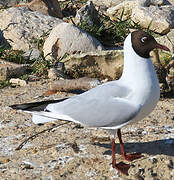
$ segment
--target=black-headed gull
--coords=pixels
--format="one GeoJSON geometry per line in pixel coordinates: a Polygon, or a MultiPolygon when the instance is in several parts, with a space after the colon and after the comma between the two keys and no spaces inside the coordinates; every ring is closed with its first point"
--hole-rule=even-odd
{"type": "Polygon", "coordinates": [[[126,154],[124,148],[121,136],[121,132],[120,128],[133,122],[137,122],[147,116],[155,108],[160,96],[160,89],[156,73],[149,54],[152,49],[159,48],[168,51],[170,50],[162,45],[158,44],[154,38],[146,32],[138,30],[129,34],[125,40],[124,45],[124,66],[122,75],[120,79],[102,84],[88,91],[76,96],[50,101],[40,102],[18,105],[12,105],[11,107],[15,109],[20,109],[29,112],[33,114],[33,122],[37,124],[61,119],[62,120],[70,121],[90,127],[98,127],[110,130],[112,137],[112,167],[127,175],[130,165],[122,162],[116,164],[115,155],[115,136],[116,130],[120,143],[122,157],[129,161],[142,157],[142,155],[137,153],[133,154],[126,154]]]}

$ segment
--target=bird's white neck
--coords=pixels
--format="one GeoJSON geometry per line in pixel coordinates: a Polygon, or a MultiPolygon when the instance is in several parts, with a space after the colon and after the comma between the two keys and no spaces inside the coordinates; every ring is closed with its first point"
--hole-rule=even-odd
{"type": "Polygon", "coordinates": [[[124,45],[124,64],[123,73],[121,79],[124,79],[125,82],[130,83],[129,85],[133,87],[141,86],[146,87],[146,85],[151,85],[148,83],[157,84],[158,84],[158,81],[154,67],[150,58],[147,59],[147,58],[140,57],[140,56],[136,54],[132,47],[131,39],[131,35],[129,35],[126,39],[124,45]]]}
{"type": "Polygon", "coordinates": [[[122,81],[124,85],[129,87],[132,91],[128,97],[127,98],[132,100],[134,102],[140,104],[145,107],[140,113],[139,113],[141,117],[145,117],[148,113],[150,113],[155,106],[158,101],[160,93],[160,90],[157,76],[154,67],[150,58],[149,59],[141,57],[135,53],[135,52],[132,47],[131,39],[131,35],[130,35],[126,38],[124,46],[124,64],[123,73],[120,79],[120,81],[122,81]]]}
{"type": "Polygon", "coordinates": [[[157,103],[159,99],[160,91],[158,79],[152,62],[150,58],[144,58],[137,55],[132,47],[131,39],[131,35],[129,35],[126,39],[124,45],[124,66],[122,75],[120,79],[120,81],[122,81],[124,85],[128,86],[132,91],[128,97],[126,98],[130,99],[134,102],[142,105],[144,107],[136,118],[143,118],[153,110],[157,103]]]}

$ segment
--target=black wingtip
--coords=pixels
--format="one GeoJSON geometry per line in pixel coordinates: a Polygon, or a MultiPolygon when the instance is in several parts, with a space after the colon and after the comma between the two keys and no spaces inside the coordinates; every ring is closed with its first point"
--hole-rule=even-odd
{"type": "Polygon", "coordinates": [[[28,103],[20,104],[15,104],[8,107],[11,107],[13,109],[17,110],[30,111],[44,111],[47,105],[53,103],[57,103],[65,100],[69,98],[67,97],[63,98],[62,98],[55,100],[49,100],[37,102],[28,103]]]}
{"type": "Polygon", "coordinates": [[[27,108],[28,107],[24,104],[16,104],[9,106],[9,107],[16,110],[26,110],[27,108]]]}

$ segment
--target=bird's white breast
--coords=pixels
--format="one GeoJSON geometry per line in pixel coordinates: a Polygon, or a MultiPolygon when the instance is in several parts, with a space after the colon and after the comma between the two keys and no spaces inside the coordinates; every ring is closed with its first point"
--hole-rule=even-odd
{"type": "Polygon", "coordinates": [[[120,80],[132,89],[132,92],[128,95],[127,99],[138,104],[141,104],[142,106],[141,110],[135,118],[137,120],[143,119],[146,116],[151,112],[152,112],[156,105],[159,99],[160,95],[160,91],[158,79],[151,59],[149,58],[143,58],[136,54],[132,47],[131,42],[131,36],[128,36],[126,42],[125,40],[124,49],[124,67],[122,76],[120,80]]]}

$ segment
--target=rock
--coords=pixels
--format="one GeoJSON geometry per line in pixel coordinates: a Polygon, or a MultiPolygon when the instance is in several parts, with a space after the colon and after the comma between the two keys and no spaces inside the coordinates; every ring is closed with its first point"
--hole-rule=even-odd
{"type": "Polygon", "coordinates": [[[63,73],[65,72],[65,67],[64,63],[60,62],[56,62],[54,66],[57,70],[63,73]]]}
{"type": "Polygon", "coordinates": [[[101,1],[97,0],[92,0],[93,3],[97,6],[104,6],[108,8],[111,7],[115,6],[123,2],[124,1],[126,0],[99,0],[101,1]]]}
{"type": "MultiPolygon", "coordinates": [[[[69,56],[60,62],[64,62],[65,66],[66,72],[70,77],[77,78],[83,77],[85,76],[93,78],[104,79],[106,78],[110,80],[119,79],[122,73],[123,63],[123,51],[121,50],[109,50],[105,51],[95,52],[90,52],[81,54],[77,54],[69,56]]],[[[155,68],[158,75],[159,81],[163,83],[166,83],[166,74],[167,76],[166,69],[160,64],[156,63],[156,60],[154,54],[150,54],[152,55],[152,60],[155,65],[155,68]]]]}
{"type": "Polygon", "coordinates": [[[109,79],[117,79],[121,76],[123,63],[123,51],[121,50],[109,50],[111,51],[91,52],[81,54],[71,55],[61,61],[65,63],[65,69],[66,67],[67,74],[74,78],[78,78],[86,76],[88,77],[102,79],[108,78],[109,79]]]}
{"type": "Polygon", "coordinates": [[[50,33],[49,37],[46,40],[44,44],[43,49],[44,55],[46,59],[50,59],[51,57],[51,55],[56,59],[65,55],[66,54],[73,54],[78,52],[82,52],[97,51],[104,50],[104,48],[99,41],[84,31],[74,25],[66,23],[62,23],[58,25],[50,32],[50,33]]]}
{"type": "Polygon", "coordinates": [[[28,75],[28,81],[37,81],[41,80],[41,78],[37,76],[33,75],[28,75]]]}
{"type": "Polygon", "coordinates": [[[174,7],[174,0],[169,0],[169,1],[174,7]]]}
{"type": "Polygon", "coordinates": [[[65,67],[64,63],[60,62],[57,62],[54,66],[54,67],[49,70],[48,73],[48,77],[51,79],[70,79],[70,77],[68,77],[65,73],[65,67]]]}
{"type": "Polygon", "coordinates": [[[152,164],[156,164],[158,161],[156,157],[151,157],[150,159],[152,162],[152,164]]]}
{"type": "Polygon", "coordinates": [[[34,12],[30,11],[27,7],[22,7],[18,8],[11,8],[3,10],[0,11],[0,29],[3,30],[3,35],[6,40],[7,40],[14,50],[21,50],[25,51],[30,49],[32,47],[36,46],[33,41],[41,37],[55,26],[62,22],[64,22],[63,21],[57,18],[49,16],[44,15],[38,12],[34,12]]]}
{"type": "Polygon", "coordinates": [[[38,49],[34,48],[32,49],[31,49],[27,51],[23,54],[23,56],[25,59],[32,60],[38,59],[41,54],[41,53],[38,49]]]}
{"type": "Polygon", "coordinates": [[[17,79],[13,78],[12,79],[11,78],[9,82],[13,85],[24,86],[28,85],[27,84],[25,80],[22,80],[18,78],[17,79]]]}
{"type": "Polygon", "coordinates": [[[0,158],[0,163],[1,165],[6,163],[10,162],[10,160],[8,156],[3,157],[2,155],[0,158]]]}
{"type": "Polygon", "coordinates": [[[51,70],[50,68],[48,72],[48,76],[50,79],[54,79],[53,80],[58,78],[59,77],[59,73],[58,72],[55,68],[51,68],[51,70]]]}
{"type": "Polygon", "coordinates": [[[17,4],[17,0],[0,0],[0,7],[8,7],[13,6],[17,4]]]}
{"type": "Polygon", "coordinates": [[[162,6],[160,7],[156,6],[144,7],[136,6],[132,11],[132,20],[140,25],[144,28],[148,28],[150,24],[150,30],[152,30],[156,32],[161,34],[165,34],[169,32],[170,29],[174,27],[174,8],[173,6],[165,5],[167,6],[162,6]]]}
{"type": "Polygon", "coordinates": [[[44,95],[48,95],[51,91],[53,95],[53,92],[57,93],[55,92],[61,91],[66,92],[70,92],[78,90],[82,91],[84,90],[88,90],[97,86],[101,84],[101,81],[97,80],[99,79],[94,78],[82,77],[84,78],[70,79],[62,80],[54,81],[54,82],[50,84],[50,89],[44,93],[46,94],[44,95]]]}
{"type": "Polygon", "coordinates": [[[78,10],[75,17],[75,23],[78,24],[81,22],[85,22],[89,25],[97,24],[99,21],[98,16],[98,12],[95,8],[95,7],[92,2],[93,1],[88,1],[87,4],[78,10]]]}
{"type": "Polygon", "coordinates": [[[174,53],[174,29],[171,29],[169,33],[166,35],[156,38],[156,39],[159,43],[164,44],[169,48],[172,54],[174,53]]]}
{"type": "Polygon", "coordinates": [[[127,19],[131,17],[132,11],[132,9],[136,7],[138,5],[138,1],[132,1],[128,0],[130,1],[124,1],[118,5],[110,8],[108,8],[107,13],[112,20],[118,20],[121,16],[121,15],[124,10],[123,19],[127,19]]]}
{"type": "Polygon", "coordinates": [[[5,80],[12,77],[17,77],[22,75],[25,74],[28,67],[27,65],[17,64],[1,60],[0,61],[0,80],[5,80]]]}
{"type": "Polygon", "coordinates": [[[151,5],[156,6],[171,5],[171,3],[167,0],[140,0],[138,1],[140,6],[149,7],[151,5]]]}
{"type": "Polygon", "coordinates": [[[170,61],[168,65],[170,69],[172,66],[174,69],[174,57],[173,60],[170,61]]]}
{"type": "Polygon", "coordinates": [[[46,1],[40,0],[34,0],[29,3],[21,4],[19,4],[18,7],[26,6],[33,11],[38,11],[45,15],[48,15],[59,18],[63,18],[63,17],[59,4],[58,0],[44,0],[46,1]]]}
{"type": "Polygon", "coordinates": [[[21,167],[24,171],[24,169],[34,169],[35,166],[36,168],[36,166],[33,162],[27,161],[23,161],[22,165],[21,163],[21,167]]]}
{"type": "Polygon", "coordinates": [[[169,0],[102,0],[100,1],[96,0],[92,0],[95,5],[100,6],[106,6],[108,8],[116,6],[124,2],[129,1],[136,1],[142,6],[158,5],[169,5],[171,3],[172,5],[172,1],[174,4],[174,1],[172,0],[167,1],[169,0]]]}

